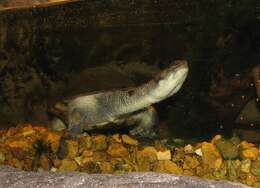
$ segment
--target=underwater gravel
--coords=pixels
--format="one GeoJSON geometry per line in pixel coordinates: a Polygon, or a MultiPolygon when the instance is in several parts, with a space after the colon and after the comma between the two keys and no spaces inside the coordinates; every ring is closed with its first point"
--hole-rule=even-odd
{"type": "Polygon", "coordinates": [[[72,172],[68,173],[38,172],[27,172],[18,170],[8,166],[0,166],[0,188],[67,188],[95,187],[105,187],[122,188],[126,187],[129,188],[133,187],[148,188],[159,187],[194,188],[247,188],[248,186],[242,184],[230,182],[222,180],[221,181],[209,180],[191,177],[174,175],[166,174],[162,174],[150,172],[144,173],[131,173],[123,175],[108,175],[94,174],[76,173],[72,172]]]}

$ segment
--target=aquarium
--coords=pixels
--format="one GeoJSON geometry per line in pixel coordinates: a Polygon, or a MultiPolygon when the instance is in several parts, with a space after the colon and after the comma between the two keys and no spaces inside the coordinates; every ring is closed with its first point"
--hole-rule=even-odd
{"type": "Polygon", "coordinates": [[[63,184],[69,187],[90,186],[125,186],[130,185],[148,187],[152,184],[157,186],[195,187],[199,185],[206,187],[214,186],[219,187],[260,187],[260,32],[260,4],[253,0],[184,1],[178,0],[131,1],[107,0],[1,0],[0,5],[0,171],[4,187],[25,187],[32,186],[49,187],[58,186],[59,178],[64,179],[63,184]],[[25,178],[16,179],[16,173],[25,178]],[[85,184],[88,178],[93,183],[85,184]]]}

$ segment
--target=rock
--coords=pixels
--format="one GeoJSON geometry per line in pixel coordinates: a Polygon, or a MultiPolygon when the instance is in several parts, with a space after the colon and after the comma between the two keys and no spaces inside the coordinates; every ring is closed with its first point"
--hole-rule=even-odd
{"type": "Polygon", "coordinates": [[[168,148],[162,143],[162,139],[161,141],[159,140],[155,140],[154,142],[154,146],[157,151],[163,151],[161,152],[168,150],[168,148]]]}
{"type": "Polygon", "coordinates": [[[202,177],[204,177],[208,172],[208,168],[207,168],[204,166],[198,166],[195,170],[197,176],[202,177]]]}
{"type": "Polygon", "coordinates": [[[219,139],[215,141],[215,145],[216,145],[221,154],[224,159],[228,159],[228,160],[237,158],[239,156],[238,147],[230,141],[223,139],[219,139]]]}
{"type": "Polygon", "coordinates": [[[121,162],[119,162],[113,165],[113,172],[115,173],[119,173],[119,174],[132,172],[133,169],[131,165],[127,163],[121,162]]]}
{"type": "Polygon", "coordinates": [[[223,139],[221,135],[217,135],[213,137],[211,141],[212,144],[215,144],[217,140],[218,141],[223,139]]]}
{"type": "Polygon", "coordinates": [[[193,146],[189,144],[184,147],[184,152],[187,154],[191,154],[195,152],[193,146]]]}
{"type": "Polygon", "coordinates": [[[109,173],[110,175],[113,171],[113,170],[112,166],[110,162],[101,162],[100,165],[99,164],[102,173],[107,174],[109,173]]]}
{"type": "Polygon", "coordinates": [[[247,159],[256,160],[259,155],[258,150],[256,147],[250,147],[250,148],[242,150],[241,152],[240,150],[240,155],[243,159],[247,159]]]}
{"type": "Polygon", "coordinates": [[[236,136],[231,136],[233,137],[229,140],[235,145],[239,145],[241,141],[241,140],[238,136],[234,135],[236,136]]]}
{"type": "Polygon", "coordinates": [[[125,144],[137,146],[138,145],[138,141],[137,140],[132,138],[127,135],[123,134],[125,135],[122,135],[122,140],[125,144]]]}
{"type": "Polygon", "coordinates": [[[176,174],[180,174],[182,173],[182,169],[179,167],[173,162],[168,160],[163,160],[165,161],[160,161],[158,162],[156,168],[155,166],[155,171],[158,172],[164,172],[176,174]]]}
{"type": "Polygon", "coordinates": [[[109,161],[110,157],[106,152],[101,151],[97,151],[93,153],[93,159],[98,162],[109,161]]]}
{"type": "Polygon", "coordinates": [[[228,179],[232,181],[238,180],[237,179],[239,175],[238,173],[239,171],[236,167],[234,163],[230,160],[228,160],[227,162],[226,160],[227,171],[228,179]]]}
{"type": "Polygon", "coordinates": [[[2,165],[6,159],[4,152],[1,152],[0,150],[0,165],[2,165]]]}
{"type": "Polygon", "coordinates": [[[246,180],[246,184],[250,186],[252,186],[257,182],[257,178],[251,174],[247,174],[246,180]]]}
{"type": "Polygon", "coordinates": [[[37,132],[33,129],[31,128],[33,127],[27,128],[29,127],[25,127],[24,129],[23,127],[22,134],[24,137],[30,136],[35,134],[37,132]]]}
{"type": "Polygon", "coordinates": [[[216,169],[220,168],[223,162],[220,154],[216,147],[216,146],[211,143],[203,142],[202,145],[202,149],[201,147],[202,153],[202,158],[203,164],[209,165],[207,166],[210,168],[216,169]]]}
{"type": "Polygon", "coordinates": [[[186,155],[188,156],[185,156],[184,160],[183,169],[193,169],[197,167],[200,163],[199,162],[195,157],[194,155],[193,157],[186,155]]]}
{"type": "Polygon", "coordinates": [[[68,153],[67,154],[67,158],[74,159],[78,154],[78,142],[73,140],[66,140],[68,153]]]}
{"type": "MultiPolygon", "coordinates": [[[[236,119],[236,123],[241,124],[248,125],[253,124],[260,125],[260,113],[258,107],[258,105],[255,99],[252,99],[245,105],[243,109],[240,113],[236,119]]],[[[244,139],[243,137],[242,139],[244,139]]]]}
{"type": "Polygon", "coordinates": [[[195,152],[198,156],[202,156],[203,154],[201,148],[199,148],[195,150],[195,152]]]}
{"type": "Polygon", "coordinates": [[[255,176],[260,176],[260,161],[253,161],[251,165],[251,170],[252,174],[257,175],[255,176]]]}
{"type": "Polygon", "coordinates": [[[127,150],[122,144],[118,143],[115,143],[111,144],[108,148],[107,153],[113,157],[121,157],[123,158],[129,156],[129,154],[127,150]]]}
{"type": "Polygon", "coordinates": [[[43,153],[40,157],[40,165],[42,169],[47,171],[51,169],[52,165],[51,166],[51,162],[48,156],[44,154],[43,153]]]}
{"type": "Polygon", "coordinates": [[[190,170],[184,170],[182,174],[185,176],[194,176],[194,173],[190,170]]]}
{"type": "Polygon", "coordinates": [[[91,149],[92,145],[92,141],[91,136],[82,136],[81,138],[80,136],[79,143],[79,153],[81,153],[86,149],[91,149]]]}
{"type": "Polygon", "coordinates": [[[75,160],[80,166],[82,166],[87,163],[91,161],[94,161],[93,155],[93,151],[91,150],[84,150],[84,151],[80,157],[76,157],[75,160]]]}
{"type": "Polygon", "coordinates": [[[253,186],[255,188],[260,188],[260,182],[256,182],[253,186]]]}
{"type": "Polygon", "coordinates": [[[93,137],[92,142],[92,149],[95,150],[103,150],[107,149],[107,140],[106,136],[102,135],[97,135],[93,137]]]}
{"type": "Polygon", "coordinates": [[[214,170],[213,174],[215,178],[220,179],[225,179],[225,178],[227,174],[227,169],[225,165],[222,165],[220,169],[218,169],[214,170]]]}
{"type": "Polygon", "coordinates": [[[112,139],[116,142],[121,143],[122,141],[120,134],[114,134],[112,137],[112,139]]]}
{"type": "Polygon", "coordinates": [[[61,136],[58,134],[53,132],[49,132],[43,137],[43,141],[47,144],[50,144],[52,151],[52,152],[57,153],[58,149],[59,149],[61,136]]]}
{"type": "Polygon", "coordinates": [[[247,141],[242,141],[239,145],[239,149],[241,150],[250,148],[256,146],[252,143],[248,143],[247,141]]]}
{"type": "Polygon", "coordinates": [[[137,157],[136,155],[138,167],[139,172],[140,171],[148,171],[152,170],[152,164],[156,162],[157,162],[157,157],[156,152],[157,152],[155,148],[150,146],[149,146],[147,147],[146,147],[142,150],[137,152],[137,157]]]}
{"type": "Polygon", "coordinates": [[[76,171],[78,167],[76,162],[74,160],[70,159],[65,159],[61,161],[61,166],[60,164],[59,170],[60,172],[69,171],[76,171]]]}
{"type": "MultiPolygon", "coordinates": [[[[260,142],[260,130],[258,129],[251,129],[251,127],[247,126],[247,127],[238,129],[240,128],[234,130],[234,134],[238,135],[240,139],[244,140],[249,142],[258,143],[260,142]]],[[[253,125],[254,127],[254,124],[250,124],[253,125]]]]}
{"type": "Polygon", "coordinates": [[[160,151],[156,152],[157,159],[160,161],[161,160],[170,160],[171,158],[171,154],[170,150],[165,150],[167,151],[160,151]]]}
{"type": "Polygon", "coordinates": [[[92,174],[93,173],[101,173],[101,169],[99,165],[99,163],[91,161],[86,163],[80,168],[81,173],[82,172],[84,172],[92,174]]]}
{"type": "Polygon", "coordinates": [[[156,154],[157,152],[155,148],[151,146],[148,146],[144,148],[141,152],[143,156],[144,157],[148,159],[150,161],[155,161],[157,160],[157,156],[156,154]]]}
{"type": "Polygon", "coordinates": [[[251,160],[249,159],[246,159],[242,160],[241,164],[240,171],[244,173],[249,173],[250,172],[251,164],[251,160]]]}

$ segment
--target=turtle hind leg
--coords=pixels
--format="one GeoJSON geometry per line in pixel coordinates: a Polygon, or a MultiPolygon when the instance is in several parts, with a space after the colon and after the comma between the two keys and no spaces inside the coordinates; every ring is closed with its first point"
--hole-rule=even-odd
{"type": "Polygon", "coordinates": [[[137,124],[138,125],[134,128],[130,130],[130,134],[134,136],[148,138],[154,138],[158,135],[157,132],[158,132],[155,126],[156,125],[158,124],[158,115],[154,107],[150,106],[143,111],[133,115],[130,118],[131,120],[136,122],[137,124]]]}

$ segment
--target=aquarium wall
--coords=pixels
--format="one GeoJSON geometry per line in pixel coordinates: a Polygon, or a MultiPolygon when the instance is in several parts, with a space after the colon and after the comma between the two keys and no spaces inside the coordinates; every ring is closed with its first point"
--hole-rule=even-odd
{"type": "MultiPolygon", "coordinates": [[[[3,1],[0,5],[0,101],[0,120],[2,128],[25,122],[46,123],[48,120],[47,107],[66,97],[84,92],[106,90],[139,85],[149,80],[158,72],[175,59],[188,59],[190,70],[189,75],[184,85],[178,94],[156,105],[162,124],[160,129],[162,134],[168,136],[174,134],[186,136],[192,134],[199,136],[208,136],[220,132],[229,133],[241,123],[234,123],[245,105],[256,96],[252,71],[259,62],[259,9],[254,0],[242,1],[223,0],[215,1],[172,1],[168,0],[148,1],[82,1],[63,4],[47,4],[43,7],[39,6],[35,8],[29,6],[17,7],[17,2],[3,1]]],[[[38,4],[47,2],[37,2],[38,4]]]]}

